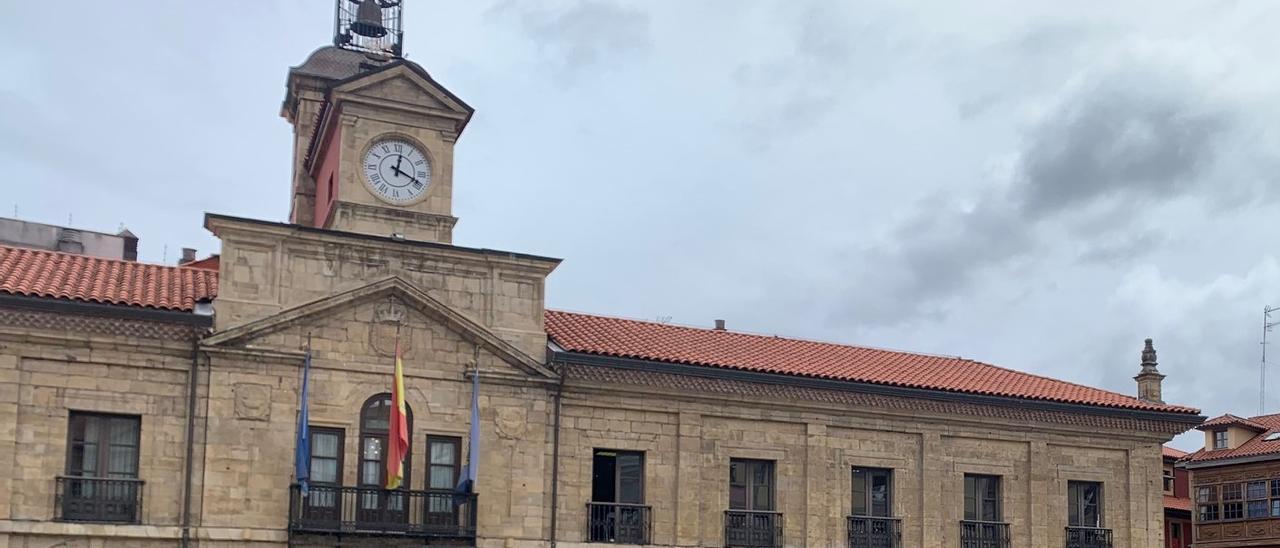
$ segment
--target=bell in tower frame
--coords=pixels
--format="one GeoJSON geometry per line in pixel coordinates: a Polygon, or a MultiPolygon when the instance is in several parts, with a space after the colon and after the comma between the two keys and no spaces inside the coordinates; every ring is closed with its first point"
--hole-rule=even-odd
{"type": "Polygon", "coordinates": [[[335,0],[336,9],[334,39],[334,45],[347,49],[397,57],[402,57],[403,19],[403,0],[335,0]]]}

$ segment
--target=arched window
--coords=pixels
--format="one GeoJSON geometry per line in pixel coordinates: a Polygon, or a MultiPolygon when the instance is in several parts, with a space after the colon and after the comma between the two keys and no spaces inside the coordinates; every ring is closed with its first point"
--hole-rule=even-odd
{"type": "MultiPolygon", "coordinates": [[[[359,471],[358,484],[362,491],[360,507],[362,511],[382,512],[380,519],[407,517],[405,499],[400,495],[390,495],[380,492],[386,486],[386,457],[392,400],[389,392],[373,396],[366,401],[361,409],[360,422],[359,471]],[[405,514],[398,517],[390,514],[405,514]]],[[[401,489],[409,489],[411,484],[413,412],[406,404],[406,416],[410,440],[404,463],[404,474],[401,489]]]]}

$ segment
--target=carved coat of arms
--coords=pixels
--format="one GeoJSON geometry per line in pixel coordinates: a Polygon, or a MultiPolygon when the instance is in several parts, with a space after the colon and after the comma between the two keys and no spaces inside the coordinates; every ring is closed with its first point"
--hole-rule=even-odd
{"type": "Polygon", "coordinates": [[[373,320],[370,326],[370,347],[379,354],[390,357],[395,355],[395,347],[398,334],[402,356],[408,355],[412,347],[412,330],[407,324],[407,309],[404,304],[393,299],[379,305],[374,312],[373,320]]]}

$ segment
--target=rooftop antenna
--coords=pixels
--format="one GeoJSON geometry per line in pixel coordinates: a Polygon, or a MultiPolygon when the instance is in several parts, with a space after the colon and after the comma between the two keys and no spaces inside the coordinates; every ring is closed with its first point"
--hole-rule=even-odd
{"type": "Polygon", "coordinates": [[[1275,326],[1280,325],[1280,321],[1271,322],[1271,316],[1272,312],[1280,311],[1280,308],[1267,305],[1264,309],[1262,336],[1261,346],[1262,346],[1261,356],[1260,377],[1260,395],[1258,416],[1265,414],[1266,368],[1266,349],[1268,334],[1275,326]]]}

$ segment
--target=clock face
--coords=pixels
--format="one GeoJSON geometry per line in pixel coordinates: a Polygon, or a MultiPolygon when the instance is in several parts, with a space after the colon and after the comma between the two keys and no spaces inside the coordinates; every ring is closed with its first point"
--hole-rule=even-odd
{"type": "Polygon", "coordinates": [[[391,138],[375,142],[366,152],[363,163],[363,171],[366,184],[374,195],[387,202],[394,204],[406,204],[416,201],[425,194],[431,184],[431,167],[427,156],[416,146],[405,139],[391,138]]]}

